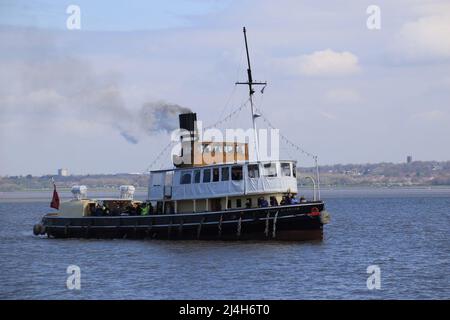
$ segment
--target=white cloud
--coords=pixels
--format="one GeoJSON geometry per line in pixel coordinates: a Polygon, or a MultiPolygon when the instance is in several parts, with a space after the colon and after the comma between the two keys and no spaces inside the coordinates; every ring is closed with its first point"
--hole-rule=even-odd
{"type": "Polygon", "coordinates": [[[403,55],[409,58],[450,58],[450,5],[446,5],[444,8],[438,7],[426,8],[421,16],[415,20],[404,23],[396,37],[396,45],[403,55]]]}
{"type": "Polygon", "coordinates": [[[310,76],[330,76],[354,74],[360,70],[360,67],[358,63],[358,57],[352,53],[347,51],[341,52],[337,52],[330,49],[319,51],[317,51],[307,55],[303,55],[296,57],[292,57],[281,60],[279,64],[287,71],[294,74],[300,74],[310,76]]]}

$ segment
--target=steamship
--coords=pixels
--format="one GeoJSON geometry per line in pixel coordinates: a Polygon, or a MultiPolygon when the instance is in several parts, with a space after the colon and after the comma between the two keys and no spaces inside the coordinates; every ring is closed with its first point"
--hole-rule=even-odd
{"type": "MultiPolygon", "coordinates": [[[[204,141],[200,140],[197,127],[197,115],[193,113],[179,114],[181,151],[179,155],[173,155],[173,167],[168,169],[150,171],[147,201],[134,201],[134,186],[120,186],[120,198],[88,199],[85,185],[72,187],[73,199],[61,203],[58,212],[45,215],[40,223],[36,224],[33,230],[35,235],[46,235],[53,238],[121,238],[227,240],[300,240],[323,239],[323,227],[329,220],[329,215],[325,210],[324,202],[317,198],[315,191],[313,200],[299,197],[296,160],[260,160],[255,146],[256,160],[249,159],[249,143],[204,141]]],[[[244,27],[244,36],[248,65],[246,82],[236,82],[248,86],[255,145],[257,145],[256,117],[252,97],[254,93],[254,86],[267,84],[253,81],[248,50],[246,31],[244,27]]],[[[318,172],[316,178],[310,177],[316,186],[318,178],[318,172]]]]}

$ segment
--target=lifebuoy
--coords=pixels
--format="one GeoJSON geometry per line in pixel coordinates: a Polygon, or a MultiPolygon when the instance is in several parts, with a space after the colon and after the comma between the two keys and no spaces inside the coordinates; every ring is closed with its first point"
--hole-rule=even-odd
{"type": "Polygon", "coordinates": [[[320,215],[320,211],[317,207],[313,207],[311,210],[310,216],[318,216],[320,215]]]}

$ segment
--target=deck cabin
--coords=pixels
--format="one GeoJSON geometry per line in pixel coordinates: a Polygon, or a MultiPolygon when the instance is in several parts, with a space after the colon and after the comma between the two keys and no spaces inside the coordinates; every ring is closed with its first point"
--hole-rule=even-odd
{"type": "Polygon", "coordinates": [[[283,195],[289,194],[297,195],[296,161],[288,160],[260,162],[241,162],[207,165],[201,167],[181,168],[166,170],[151,171],[148,192],[148,199],[156,204],[156,211],[162,213],[179,213],[194,212],[215,211],[244,208],[254,208],[258,207],[261,196],[270,204],[275,198],[277,203],[281,202],[283,195]]]}

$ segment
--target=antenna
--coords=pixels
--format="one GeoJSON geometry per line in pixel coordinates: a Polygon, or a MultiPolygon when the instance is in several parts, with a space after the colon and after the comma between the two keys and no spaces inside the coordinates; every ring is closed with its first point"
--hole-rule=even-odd
{"type": "Polygon", "coordinates": [[[246,31],[246,27],[243,27],[244,38],[245,42],[246,53],[248,66],[247,73],[248,77],[248,81],[246,82],[236,82],[236,84],[241,84],[248,85],[249,89],[249,97],[251,108],[252,122],[254,134],[255,145],[256,157],[257,161],[259,161],[259,149],[258,138],[255,119],[260,115],[255,114],[254,110],[254,106],[252,97],[255,92],[253,89],[254,84],[255,85],[262,85],[266,86],[268,84],[265,82],[254,82],[252,76],[250,60],[248,46],[246,31]]]}

